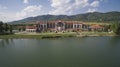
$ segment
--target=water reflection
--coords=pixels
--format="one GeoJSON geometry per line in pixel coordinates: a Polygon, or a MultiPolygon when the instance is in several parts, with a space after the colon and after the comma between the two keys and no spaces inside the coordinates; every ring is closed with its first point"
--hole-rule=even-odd
{"type": "Polygon", "coordinates": [[[83,38],[69,38],[51,39],[4,39],[0,39],[0,67],[33,67],[31,66],[38,67],[120,67],[120,63],[119,65],[120,59],[120,52],[119,54],[120,48],[119,50],[120,46],[120,37],[85,37],[83,38]]]}
{"type": "Polygon", "coordinates": [[[4,47],[12,43],[13,43],[13,39],[0,39],[0,47],[4,47]]]}
{"type": "Polygon", "coordinates": [[[118,46],[120,43],[120,37],[116,36],[117,37],[111,37],[110,41],[109,41],[111,46],[114,47],[118,46]]]}

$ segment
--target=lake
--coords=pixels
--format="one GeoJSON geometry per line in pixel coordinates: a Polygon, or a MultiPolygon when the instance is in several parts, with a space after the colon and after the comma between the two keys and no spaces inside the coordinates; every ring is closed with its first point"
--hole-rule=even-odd
{"type": "Polygon", "coordinates": [[[90,37],[76,38],[72,37],[74,38],[67,38],[49,39],[0,39],[0,67],[120,67],[120,37],[90,37]]]}

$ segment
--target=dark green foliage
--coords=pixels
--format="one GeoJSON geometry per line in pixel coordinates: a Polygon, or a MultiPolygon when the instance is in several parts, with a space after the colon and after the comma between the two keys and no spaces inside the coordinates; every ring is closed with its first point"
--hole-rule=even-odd
{"type": "Polygon", "coordinates": [[[19,28],[19,30],[18,28],[19,32],[23,29],[19,28]]]}
{"type": "Polygon", "coordinates": [[[10,33],[12,33],[13,28],[11,24],[10,27],[10,33]]]}
{"type": "Polygon", "coordinates": [[[24,24],[22,27],[22,31],[25,31],[26,27],[24,24]]]}
{"type": "Polygon", "coordinates": [[[104,29],[104,32],[109,32],[110,26],[111,25],[103,25],[104,29]]]}
{"type": "Polygon", "coordinates": [[[3,34],[3,28],[4,30],[3,26],[3,22],[1,21],[0,21],[0,34],[3,34]]]}
{"type": "Polygon", "coordinates": [[[68,16],[66,15],[45,15],[33,17],[26,18],[21,20],[11,22],[11,24],[28,23],[26,22],[30,23],[28,22],[42,21],[51,21],[60,20],[75,21],[80,21],[95,22],[114,22],[119,21],[120,23],[120,12],[111,12],[103,13],[96,12],[92,13],[80,14],[68,16]]]}
{"type": "Polygon", "coordinates": [[[12,25],[8,25],[7,23],[2,23],[4,22],[0,21],[0,35],[11,34],[12,32],[12,25]]]}
{"type": "Polygon", "coordinates": [[[111,28],[115,34],[120,35],[120,23],[113,23],[111,26],[111,28]]]}
{"type": "Polygon", "coordinates": [[[4,25],[4,28],[5,32],[8,32],[9,28],[9,26],[6,22],[4,25]]]}

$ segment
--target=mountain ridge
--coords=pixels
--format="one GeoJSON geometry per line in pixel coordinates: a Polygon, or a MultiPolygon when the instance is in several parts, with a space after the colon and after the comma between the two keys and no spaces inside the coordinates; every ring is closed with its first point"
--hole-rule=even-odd
{"type": "Polygon", "coordinates": [[[92,22],[120,22],[120,12],[118,11],[113,11],[104,13],[100,12],[86,13],[83,14],[69,15],[70,16],[66,15],[48,15],[50,14],[46,15],[41,15],[34,17],[30,17],[23,19],[15,21],[9,22],[11,24],[28,23],[30,22],[43,21],[54,21],[58,20],[69,21],[77,21],[92,22]]]}

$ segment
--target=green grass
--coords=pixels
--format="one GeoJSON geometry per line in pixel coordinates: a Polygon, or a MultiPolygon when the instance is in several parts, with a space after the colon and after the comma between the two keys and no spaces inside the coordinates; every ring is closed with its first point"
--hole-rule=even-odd
{"type": "MultiPolygon", "coordinates": [[[[21,34],[7,35],[0,35],[0,39],[37,39],[50,38],[56,38],[69,37],[76,37],[77,34],[74,32],[68,32],[64,33],[44,33],[30,34],[21,34]]],[[[83,32],[79,34],[82,36],[117,36],[113,33],[103,32],[83,32]]]]}
{"type": "Polygon", "coordinates": [[[23,38],[36,39],[49,38],[56,38],[69,37],[75,37],[75,33],[40,33],[38,34],[21,34],[7,35],[0,35],[0,39],[18,39],[23,38]]]}
{"type": "Polygon", "coordinates": [[[0,39],[13,39],[26,38],[41,38],[41,36],[35,35],[2,35],[1,37],[0,35],[0,39]]]}
{"type": "Polygon", "coordinates": [[[87,36],[92,35],[105,36],[117,36],[113,33],[103,32],[82,32],[82,35],[86,35],[87,36]]]}

